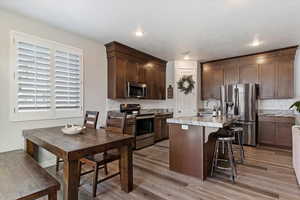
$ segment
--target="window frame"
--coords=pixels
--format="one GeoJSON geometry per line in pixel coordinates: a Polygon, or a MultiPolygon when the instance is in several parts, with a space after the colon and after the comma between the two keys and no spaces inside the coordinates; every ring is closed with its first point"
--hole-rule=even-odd
{"type": "Polygon", "coordinates": [[[83,50],[72,46],[41,38],[28,34],[15,31],[11,31],[10,36],[10,120],[13,121],[45,120],[51,119],[72,118],[83,117],[84,95],[84,55],[83,50]],[[50,86],[51,90],[50,94],[51,96],[50,101],[51,107],[49,111],[31,111],[17,112],[17,104],[18,98],[17,94],[18,88],[17,69],[18,71],[17,62],[17,41],[22,41],[31,43],[35,45],[40,45],[46,47],[50,49],[50,86]],[[61,50],[70,53],[78,54],[80,57],[80,105],[78,109],[56,109],[55,96],[55,54],[56,50],[61,50]]]}

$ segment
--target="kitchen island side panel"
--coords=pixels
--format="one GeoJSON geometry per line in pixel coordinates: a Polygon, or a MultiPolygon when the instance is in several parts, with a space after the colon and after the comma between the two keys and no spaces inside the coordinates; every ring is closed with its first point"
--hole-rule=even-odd
{"type": "Polygon", "coordinates": [[[182,125],[178,124],[169,124],[170,140],[170,170],[180,173],[198,178],[202,180],[206,179],[209,169],[210,169],[209,164],[211,159],[215,141],[213,136],[210,136],[208,142],[204,144],[205,138],[205,127],[199,126],[191,126],[193,125],[185,126],[189,129],[182,129],[182,125]]]}

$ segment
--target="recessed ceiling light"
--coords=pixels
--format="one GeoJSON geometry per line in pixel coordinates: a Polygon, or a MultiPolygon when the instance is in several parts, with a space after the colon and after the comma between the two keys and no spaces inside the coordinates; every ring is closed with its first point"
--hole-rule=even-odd
{"type": "Polygon", "coordinates": [[[139,30],[135,32],[135,35],[138,37],[142,37],[144,35],[143,31],[139,30]]]}
{"type": "Polygon", "coordinates": [[[189,55],[185,55],[184,58],[184,60],[189,60],[190,59],[189,55]]]}
{"type": "Polygon", "coordinates": [[[185,51],[187,52],[183,52],[182,55],[184,56],[183,59],[185,60],[189,60],[191,58],[189,57],[190,51],[185,51]]]}

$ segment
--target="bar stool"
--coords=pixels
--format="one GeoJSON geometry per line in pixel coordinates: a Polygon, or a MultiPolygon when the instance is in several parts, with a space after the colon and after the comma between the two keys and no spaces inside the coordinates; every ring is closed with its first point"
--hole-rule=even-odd
{"type": "Polygon", "coordinates": [[[243,128],[244,127],[231,127],[229,130],[234,136],[238,141],[237,140],[238,144],[239,145],[232,149],[235,151],[239,151],[240,156],[240,160],[238,162],[242,164],[244,163],[245,158],[245,154],[243,146],[244,141],[243,128]]]}
{"type": "Polygon", "coordinates": [[[235,139],[235,137],[231,135],[227,134],[221,134],[223,135],[218,135],[217,137],[214,154],[212,165],[211,174],[212,177],[213,175],[215,170],[218,169],[225,170],[229,170],[231,173],[231,177],[234,184],[235,180],[236,176],[237,178],[237,172],[235,160],[233,154],[232,143],[235,139]],[[218,161],[222,161],[228,163],[229,161],[229,167],[222,167],[221,164],[220,166],[218,161]],[[220,145],[222,145],[222,153],[224,156],[224,158],[223,159],[219,158],[220,154],[219,153],[220,145]],[[227,151],[228,159],[225,158],[225,148],[227,145],[227,151]]]}

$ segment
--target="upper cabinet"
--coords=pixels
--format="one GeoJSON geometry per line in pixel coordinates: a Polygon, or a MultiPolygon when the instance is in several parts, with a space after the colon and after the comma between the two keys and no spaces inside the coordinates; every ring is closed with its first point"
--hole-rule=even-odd
{"type": "Polygon", "coordinates": [[[239,83],[258,83],[258,65],[256,62],[255,58],[250,56],[251,57],[245,57],[238,60],[239,78],[239,83]]]}
{"type": "Polygon", "coordinates": [[[260,99],[271,99],[276,97],[276,91],[275,93],[276,87],[276,73],[277,63],[275,59],[273,58],[261,58],[261,60],[259,60],[259,85],[259,95],[260,99]]]}
{"type": "Polygon", "coordinates": [[[276,96],[279,98],[287,98],[285,97],[293,98],[294,96],[294,54],[290,54],[292,55],[286,55],[280,56],[280,59],[278,60],[277,73],[277,80],[278,84],[277,87],[277,91],[276,96]]]}
{"type": "Polygon", "coordinates": [[[247,83],[255,83],[259,84],[259,99],[273,99],[294,98],[294,60],[297,47],[292,47],[290,48],[276,50],[268,52],[234,58],[226,59],[219,61],[215,61],[204,63],[202,65],[202,100],[215,99],[220,99],[220,86],[224,84],[247,83]]]}
{"type": "Polygon", "coordinates": [[[238,63],[234,60],[227,60],[229,61],[224,61],[220,63],[220,67],[221,66],[223,67],[224,77],[224,84],[235,84],[239,82],[239,72],[238,63]]]}
{"type": "Polygon", "coordinates": [[[147,84],[147,92],[146,99],[166,99],[166,61],[160,59],[147,54],[124,45],[117,42],[112,42],[105,45],[106,47],[108,63],[108,98],[113,99],[117,99],[128,98],[127,83],[130,82],[139,83],[143,83],[147,84]]]}
{"type": "Polygon", "coordinates": [[[220,91],[219,87],[223,84],[223,69],[221,65],[219,63],[216,62],[214,63],[203,64],[202,67],[202,95],[203,99],[219,99],[220,97],[220,91]]]}

